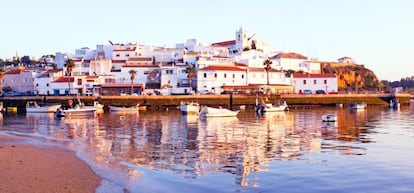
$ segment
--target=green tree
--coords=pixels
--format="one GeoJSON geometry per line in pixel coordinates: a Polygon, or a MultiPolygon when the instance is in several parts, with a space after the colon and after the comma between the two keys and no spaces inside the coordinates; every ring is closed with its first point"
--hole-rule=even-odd
{"type": "Polygon", "coordinates": [[[272,62],[269,58],[265,60],[264,59],[263,65],[265,66],[264,68],[267,74],[267,85],[271,84],[269,82],[269,71],[272,69],[271,64],[272,66],[272,62]]]}
{"type": "Polygon", "coordinates": [[[67,59],[64,65],[64,68],[65,66],[67,72],[66,75],[68,77],[68,81],[69,95],[71,90],[70,85],[70,78],[74,68],[75,68],[75,64],[72,59],[67,59]]]}
{"type": "Polygon", "coordinates": [[[133,83],[135,79],[137,71],[132,69],[129,71],[131,83],[131,94],[135,92],[134,91],[133,83]]]}

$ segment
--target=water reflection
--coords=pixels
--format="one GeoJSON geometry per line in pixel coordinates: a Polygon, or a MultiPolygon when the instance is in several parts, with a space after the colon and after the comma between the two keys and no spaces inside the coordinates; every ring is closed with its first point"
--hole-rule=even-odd
{"type": "Polygon", "coordinates": [[[283,161],[287,161],[308,159],[306,155],[317,153],[335,153],[339,152],[344,155],[366,155],[366,148],[363,144],[373,142],[372,135],[375,129],[375,123],[381,121],[381,117],[390,110],[368,108],[362,111],[350,111],[346,109],[330,108],[321,108],[309,110],[293,110],[289,112],[281,112],[267,113],[263,116],[256,116],[254,112],[246,110],[240,113],[238,117],[231,117],[201,118],[191,115],[183,116],[173,111],[159,112],[107,113],[93,114],[55,119],[52,114],[27,114],[24,118],[17,116],[4,116],[0,130],[24,133],[30,136],[41,136],[45,142],[55,142],[61,140],[62,144],[88,155],[95,164],[102,164],[125,171],[132,179],[139,174],[134,166],[144,167],[155,171],[166,170],[182,175],[187,179],[194,179],[214,173],[226,173],[234,175],[234,183],[243,186],[256,187],[267,181],[253,175],[258,173],[267,172],[270,165],[283,161]],[[322,122],[321,116],[328,113],[337,115],[337,122],[322,122]]]}

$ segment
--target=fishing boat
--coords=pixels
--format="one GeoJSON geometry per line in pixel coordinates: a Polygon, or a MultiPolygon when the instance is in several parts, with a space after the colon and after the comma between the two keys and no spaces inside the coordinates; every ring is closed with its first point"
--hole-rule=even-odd
{"type": "Polygon", "coordinates": [[[200,110],[200,105],[198,103],[192,102],[181,102],[180,105],[180,109],[183,115],[192,114],[197,114],[200,110]]]}
{"type": "Polygon", "coordinates": [[[41,106],[35,101],[28,101],[26,104],[26,112],[29,113],[52,113],[56,111],[61,105],[59,104],[49,105],[41,106]]]}
{"type": "Polygon", "coordinates": [[[139,112],[140,107],[138,106],[140,106],[138,103],[137,105],[131,106],[110,106],[110,111],[115,112],[139,112]]]}
{"type": "Polygon", "coordinates": [[[367,108],[367,104],[364,102],[358,102],[354,103],[350,103],[349,106],[350,109],[363,109],[367,108]]]}
{"type": "Polygon", "coordinates": [[[322,117],[322,121],[325,122],[336,122],[337,120],[337,116],[333,114],[326,114],[328,115],[323,115],[322,117]]]}
{"type": "Polygon", "coordinates": [[[393,98],[395,99],[390,100],[390,108],[396,109],[400,108],[400,104],[398,100],[399,99],[393,98]]]}
{"type": "Polygon", "coordinates": [[[288,106],[286,102],[287,101],[282,101],[278,103],[269,103],[265,104],[264,109],[262,109],[266,112],[272,112],[285,111],[289,110],[288,106]]]}
{"type": "Polygon", "coordinates": [[[63,105],[55,111],[55,116],[60,117],[64,117],[68,115],[74,114],[78,114],[94,112],[100,108],[102,108],[101,107],[97,101],[95,101],[93,106],[90,106],[86,105],[79,100],[81,99],[77,99],[77,103],[75,106],[73,100],[68,100],[67,105],[63,105]]]}
{"type": "Polygon", "coordinates": [[[218,108],[203,106],[200,111],[199,114],[200,116],[209,117],[228,117],[237,116],[240,110],[234,111],[224,108],[218,108]]]}

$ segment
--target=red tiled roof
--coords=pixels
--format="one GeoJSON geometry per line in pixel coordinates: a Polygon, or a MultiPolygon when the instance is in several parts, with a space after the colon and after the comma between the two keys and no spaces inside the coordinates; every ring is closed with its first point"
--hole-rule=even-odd
{"type": "Polygon", "coordinates": [[[96,79],[100,76],[95,76],[89,75],[91,76],[86,76],[86,79],[96,79]]]}
{"type": "Polygon", "coordinates": [[[25,72],[25,70],[18,69],[14,69],[10,70],[4,73],[9,75],[12,74],[20,74],[21,72],[25,72]]]}
{"type": "Polygon", "coordinates": [[[292,52],[287,52],[289,53],[280,53],[270,58],[271,59],[289,58],[290,59],[306,59],[308,58],[300,54],[292,52]]]}
{"type": "Polygon", "coordinates": [[[112,63],[125,63],[127,61],[125,60],[112,60],[112,63]]]}
{"type": "Polygon", "coordinates": [[[238,67],[234,66],[208,66],[199,70],[203,70],[208,71],[208,70],[215,71],[246,71],[238,67]]]}
{"type": "Polygon", "coordinates": [[[57,73],[63,71],[61,70],[48,70],[44,73],[57,73]]]}
{"type": "Polygon", "coordinates": [[[232,57],[222,56],[213,56],[213,58],[230,58],[232,57]]]}
{"type": "Polygon", "coordinates": [[[236,43],[236,41],[234,40],[229,40],[231,41],[227,41],[212,43],[211,46],[222,46],[227,47],[225,46],[235,45],[236,43]]]}
{"type": "Polygon", "coordinates": [[[52,81],[56,83],[61,82],[74,82],[74,77],[60,77],[54,81],[52,81]]]}
{"type": "Polygon", "coordinates": [[[320,74],[307,74],[295,73],[294,75],[293,73],[293,78],[336,78],[336,75],[334,73],[320,74]]]}
{"type": "Polygon", "coordinates": [[[247,67],[247,65],[242,63],[235,63],[235,66],[243,67],[247,67]]]}

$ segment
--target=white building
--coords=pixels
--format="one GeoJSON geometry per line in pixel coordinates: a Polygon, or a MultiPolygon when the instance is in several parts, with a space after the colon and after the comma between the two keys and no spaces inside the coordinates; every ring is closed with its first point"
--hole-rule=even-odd
{"type": "Polygon", "coordinates": [[[246,70],[242,68],[235,66],[215,66],[211,65],[206,67],[202,68],[197,71],[197,88],[198,92],[210,92],[218,94],[222,92],[222,86],[233,86],[246,85],[246,70]]]}
{"type": "Polygon", "coordinates": [[[35,89],[34,88],[35,83],[34,82],[34,77],[36,77],[37,73],[38,72],[26,70],[24,67],[17,67],[19,68],[12,69],[6,72],[5,73],[2,82],[2,87],[9,87],[15,92],[26,95],[27,94],[34,94],[35,89]]]}
{"type": "Polygon", "coordinates": [[[63,75],[63,70],[48,70],[44,72],[40,72],[38,76],[34,79],[35,89],[35,94],[44,95],[48,95],[53,94],[53,89],[51,83],[56,80],[63,75]]]}
{"type": "Polygon", "coordinates": [[[297,93],[303,93],[304,90],[311,90],[313,94],[317,90],[322,90],[326,92],[324,93],[337,93],[338,91],[338,83],[336,74],[306,74],[296,73],[292,75],[292,84],[294,88],[294,92],[297,93]]]}

